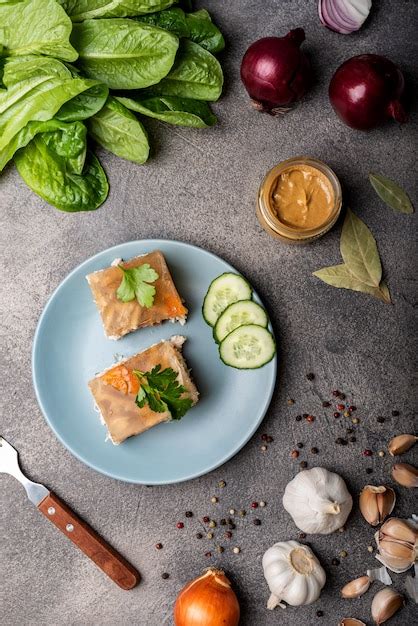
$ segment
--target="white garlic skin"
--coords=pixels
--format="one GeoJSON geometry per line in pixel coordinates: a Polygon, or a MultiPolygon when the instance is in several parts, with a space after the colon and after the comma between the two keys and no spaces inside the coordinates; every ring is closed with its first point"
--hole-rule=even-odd
{"type": "Polygon", "coordinates": [[[304,532],[310,534],[329,534],[341,528],[345,523],[352,509],[353,501],[343,479],[337,474],[323,468],[317,467],[299,473],[286,487],[283,499],[283,506],[293,519],[297,527],[304,532]]]}
{"type": "Polygon", "coordinates": [[[315,555],[310,548],[295,541],[278,542],[265,552],[262,562],[265,578],[272,594],[267,605],[271,610],[283,600],[292,606],[309,605],[319,598],[321,590],[325,584],[326,574],[315,555]]]}

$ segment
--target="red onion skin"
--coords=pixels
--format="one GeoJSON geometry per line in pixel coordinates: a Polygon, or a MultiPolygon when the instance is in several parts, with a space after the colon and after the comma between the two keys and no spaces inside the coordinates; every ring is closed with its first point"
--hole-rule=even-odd
{"type": "Polygon", "coordinates": [[[284,37],[267,37],[254,42],[248,49],[243,58],[241,66],[241,78],[247,91],[252,99],[257,103],[261,103],[263,108],[268,110],[289,105],[302,98],[310,86],[312,81],[310,61],[299,48],[305,38],[305,33],[301,27],[291,31],[284,37]]]}
{"type": "Polygon", "coordinates": [[[367,130],[377,127],[392,118],[401,123],[406,122],[408,118],[403,108],[401,101],[404,90],[404,78],[400,69],[387,58],[373,54],[366,54],[353,57],[344,62],[336,71],[329,84],[329,97],[332,105],[338,116],[350,127],[361,130],[367,130]]]}

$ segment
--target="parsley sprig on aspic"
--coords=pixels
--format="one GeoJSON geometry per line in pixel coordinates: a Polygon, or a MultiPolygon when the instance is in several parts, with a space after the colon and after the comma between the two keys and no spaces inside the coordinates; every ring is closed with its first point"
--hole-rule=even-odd
{"type": "Polygon", "coordinates": [[[173,419],[177,420],[184,416],[186,412],[190,409],[193,403],[190,397],[182,398],[181,396],[187,391],[184,386],[180,385],[177,380],[177,373],[171,368],[167,368],[161,371],[161,365],[157,365],[149,372],[142,372],[138,370],[133,370],[133,373],[138,377],[140,384],[140,388],[135,400],[138,407],[141,408],[148,404],[151,410],[157,412],[164,412],[169,411],[173,419]]]}
{"type": "Polygon", "coordinates": [[[158,273],[147,263],[140,266],[131,268],[125,268],[121,265],[117,266],[122,270],[123,274],[122,282],[118,288],[116,294],[118,299],[124,302],[129,302],[136,299],[141,306],[148,308],[152,307],[154,300],[156,289],[151,283],[155,282],[159,277],[158,273]]]}

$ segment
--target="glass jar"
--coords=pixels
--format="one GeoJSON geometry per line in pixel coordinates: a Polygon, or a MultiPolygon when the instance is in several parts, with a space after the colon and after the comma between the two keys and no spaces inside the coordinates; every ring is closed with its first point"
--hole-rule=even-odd
{"type": "Polygon", "coordinates": [[[306,156],[300,156],[283,161],[271,169],[265,176],[259,189],[257,205],[257,216],[262,227],[271,235],[288,243],[307,243],[315,240],[329,231],[338,219],[342,205],[342,195],[340,182],[331,168],[320,160],[306,156]],[[278,217],[273,205],[273,190],[280,175],[293,166],[308,166],[320,171],[328,179],[333,192],[333,205],[326,219],[313,228],[306,228],[283,223],[278,217]]]}

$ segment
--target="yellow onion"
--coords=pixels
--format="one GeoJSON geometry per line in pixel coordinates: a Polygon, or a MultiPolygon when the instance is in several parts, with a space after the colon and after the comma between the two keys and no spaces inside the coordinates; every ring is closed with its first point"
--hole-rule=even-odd
{"type": "Polygon", "coordinates": [[[182,590],[178,596],[174,608],[174,620],[175,626],[238,626],[240,615],[240,609],[238,601],[229,581],[222,570],[209,568],[199,577],[189,582],[182,590]]]}

